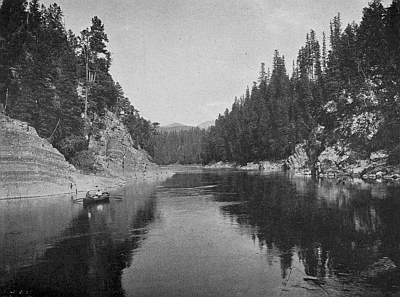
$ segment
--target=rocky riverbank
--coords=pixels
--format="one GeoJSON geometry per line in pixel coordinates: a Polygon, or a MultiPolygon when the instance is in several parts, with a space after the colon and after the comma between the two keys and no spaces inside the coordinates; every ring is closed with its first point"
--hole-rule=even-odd
{"type": "Polygon", "coordinates": [[[122,186],[131,179],[146,178],[164,178],[173,174],[171,170],[163,169],[150,161],[146,152],[133,149],[132,140],[122,124],[115,116],[109,113],[101,120],[104,124],[104,128],[99,130],[93,135],[89,145],[90,153],[95,161],[96,172],[92,174],[84,174],[66,161],[63,155],[58,152],[48,141],[39,137],[35,129],[26,123],[10,118],[0,112],[0,199],[7,199],[23,197],[31,197],[70,193],[74,194],[98,187],[106,188],[122,186]]]}
{"type": "MultiPolygon", "coordinates": [[[[88,150],[79,153],[73,161],[74,164],[80,165],[79,163],[83,161],[86,166],[77,166],[81,169],[88,166],[93,174],[84,176],[83,180],[88,180],[83,186],[88,183],[94,186],[100,186],[104,187],[108,185],[119,186],[133,179],[151,179],[164,178],[173,175],[173,171],[166,168],[162,168],[151,161],[151,158],[145,150],[134,148],[134,142],[120,118],[113,113],[108,111],[101,117],[99,117],[88,123],[90,126],[90,133],[88,150]]],[[[78,183],[78,189],[82,188],[78,183]]]]}
{"type": "Polygon", "coordinates": [[[229,169],[250,170],[258,170],[279,171],[284,170],[284,166],[285,162],[284,160],[279,160],[281,161],[262,161],[257,163],[255,162],[250,162],[245,165],[237,165],[236,163],[230,162],[218,162],[213,164],[209,164],[202,167],[202,168],[207,169],[229,169]]]}
{"type": "MultiPolygon", "coordinates": [[[[351,151],[342,152],[338,153],[337,148],[329,147],[322,152],[318,158],[318,177],[328,177],[326,178],[344,177],[361,178],[365,180],[381,182],[400,183],[400,166],[396,165],[388,165],[388,154],[384,151],[372,152],[369,157],[364,159],[358,157],[351,151]]],[[[227,169],[252,170],[266,170],[271,171],[292,170],[299,175],[312,175],[311,167],[315,165],[311,163],[304,148],[305,144],[300,144],[296,146],[294,154],[290,156],[285,160],[271,161],[251,162],[245,165],[241,166],[231,162],[229,163],[220,162],[204,166],[205,169],[227,169]]]]}
{"type": "Polygon", "coordinates": [[[284,161],[284,168],[295,170],[297,174],[304,175],[311,175],[311,166],[318,166],[318,175],[321,177],[338,177],[345,176],[361,178],[365,180],[372,180],[392,182],[400,181],[400,166],[394,165],[388,165],[388,154],[384,151],[380,151],[371,153],[368,158],[360,158],[353,152],[349,150],[337,152],[339,151],[332,147],[328,147],[322,152],[318,158],[318,164],[312,164],[310,163],[304,148],[304,144],[296,145],[295,153],[284,161]]]}

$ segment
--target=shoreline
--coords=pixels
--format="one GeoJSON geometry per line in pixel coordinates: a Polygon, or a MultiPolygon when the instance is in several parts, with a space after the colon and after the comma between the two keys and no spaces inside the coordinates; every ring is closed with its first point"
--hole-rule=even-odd
{"type": "MultiPolygon", "coordinates": [[[[338,178],[359,178],[364,181],[368,182],[400,184],[400,166],[387,165],[382,162],[376,162],[360,160],[358,165],[352,165],[342,169],[336,169],[328,168],[314,177],[331,179],[338,178]]],[[[228,163],[220,162],[210,165],[201,166],[204,169],[216,170],[223,169],[234,169],[246,171],[267,171],[271,172],[282,171],[282,172],[287,171],[293,172],[296,176],[312,176],[311,171],[308,167],[298,168],[291,168],[285,169],[285,161],[277,161],[273,162],[267,161],[257,163],[249,163],[243,166],[239,166],[233,163],[228,163]],[[260,163],[264,166],[260,170],[260,163]]]]}
{"type": "MultiPolygon", "coordinates": [[[[71,183],[69,189],[65,190],[66,187],[54,184],[36,184],[34,182],[21,186],[22,190],[14,192],[26,193],[31,191],[36,193],[31,195],[15,194],[0,196],[0,200],[7,200],[24,199],[64,195],[79,196],[89,190],[95,190],[99,188],[106,190],[119,188],[129,184],[130,181],[152,179],[165,179],[172,176],[178,172],[188,171],[201,169],[202,170],[236,169],[246,171],[268,171],[272,172],[281,171],[287,171],[281,166],[284,162],[273,162],[263,161],[264,166],[263,169],[259,170],[259,164],[251,163],[244,166],[238,166],[232,163],[227,163],[219,162],[215,164],[202,166],[198,165],[191,165],[187,166],[181,165],[164,166],[157,169],[143,171],[133,172],[126,176],[108,177],[98,175],[75,173],[71,174],[71,183]]],[[[368,166],[355,167],[360,170],[356,170],[349,172],[336,170],[332,172],[321,174],[316,178],[325,178],[329,179],[342,178],[359,178],[368,183],[400,184],[400,174],[398,174],[399,168],[375,163],[368,166]]],[[[302,168],[287,169],[299,176],[310,176],[309,170],[302,168]]],[[[21,184],[15,184],[17,189],[21,184]]]]}
{"type": "Polygon", "coordinates": [[[119,188],[124,186],[130,182],[130,181],[152,179],[167,178],[175,174],[174,171],[165,168],[161,168],[158,170],[149,170],[145,172],[136,172],[126,177],[107,177],[95,175],[88,175],[77,173],[71,175],[72,180],[67,191],[65,185],[61,186],[56,184],[44,183],[37,184],[33,182],[22,185],[19,182],[14,185],[16,189],[15,193],[21,193],[34,192],[36,193],[31,195],[19,194],[7,194],[0,196],[0,200],[7,200],[28,199],[32,198],[56,196],[63,195],[80,196],[80,194],[84,193],[88,190],[95,190],[99,187],[106,190],[119,188]]]}
{"type": "Polygon", "coordinates": [[[166,178],[175,174],[172,170],[165,170],[162,169],[158,170],[149,170],[145,172],[136,172],[126,177],[106,177],[94,175],[77,175],[76,184],[76,193],[84,192],[88,190],[93,190],[97,187],[106,188],[104,189],[117,188],[122,187],[129,183],[129,181],[151,179],[166,178]]]}

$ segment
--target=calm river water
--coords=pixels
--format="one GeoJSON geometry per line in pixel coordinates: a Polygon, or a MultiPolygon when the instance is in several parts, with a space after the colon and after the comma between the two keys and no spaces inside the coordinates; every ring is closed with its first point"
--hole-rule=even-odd
{"type": "Polygon", "coordinates": [[[381,184],[367,184],[360,180],[314,179],[283,173],[194,170],[177,174],[165,181],[138,181],[112,193],[124,199],[113,199],[108,203],[90,206],[84,206],[71,200],[76,197],[64,196],[0,201],[0,296],[226,296],[400,296],[400,188],[381,184]]]}

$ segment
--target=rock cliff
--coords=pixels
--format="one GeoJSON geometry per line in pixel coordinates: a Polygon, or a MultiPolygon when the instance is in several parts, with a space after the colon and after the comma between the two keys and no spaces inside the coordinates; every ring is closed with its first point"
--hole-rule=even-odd
{"type": "Polygon", "coordinates": [[[0,113],[0,198],[5,198],[20,197],[61,193],[76,192],[73,176],[76,172],[75,168],[65,161],[64,156],[54,149],[50,143],[38,136],[35,129],[20,121],[12,119],[0,113]]]}
{"type": "Polygon", "coordinates": [[[151,162],[146,151],[134,148],[134,143],[126,128],[117,116],[107,111],[105,115],[95,120],[91,125],[92,127],[89,140],[89,148],[88,150],[93,158],[92,168],[94,169],[96,175],[108,177],[123,177],[127,179],[140,177],[155,171],[159,171],[159,166],[151,162]]]}
{"type": "Polygon", "coordinates": [[[91,167],[95,170],[88,175],[83,175],[72,165],[66,161],[63,155],[46,140],[39,137],[35,129],[22,122],[8,117],[0,112],[0,199],[7,198],[27,197],[66,193],[76,193],[99,186],[105,188],[121,185],[129,179],[148,177],[158,177],[173,174],[168,170],[161,170],[158,165],[151,162],[146,151],[134,148],[132,139],[125,126],[113,113],[109,112],[92,123],[89,141],[89,150],[83,153],[81,160],[89,156],[92,161],[91,167]]]}

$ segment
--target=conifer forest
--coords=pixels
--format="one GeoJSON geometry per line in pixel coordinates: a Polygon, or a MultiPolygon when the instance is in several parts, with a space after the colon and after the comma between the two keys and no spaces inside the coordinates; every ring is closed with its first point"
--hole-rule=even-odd
{"type": "Polygon", "coordinates": [[[124,115],[123,120],[132,136],[136,146],[152,151],[150,139],[155,131],[154,126],[150,121],[143,119],[124,94],[120,84],[114,81],[109,71],[112,61],[111,55],[107,48],[108,39],[103,22],[96,15],[92,18],[90,27],[83,30],[77,35],[65,28],[62,9],[56,4],[46,7],[37,0],[33,0],[28,3],[23,0],[3,0],[0,10],[0,107],[6,115],[26,122],[35,128],[40,136],[47,139],[69,160],[74,157],[77,152],[86,150],[88,145],[85,135],[90,135],[89,127],[95,127],[87,123],[93,122],[107,110],[124,115]]]}
{"type": "Polygon", "coordinates": [[[118,82],[114,81],[109,71],[112,61],[111,55],[107,48],[108,39],[103,22],[95,16],[91,19],[91,25],[76,35],[64,27],[63,13],[57,3],[45,8],[36,0],[3,0],[0,10],[0,109],[9,116],[27,122],[35,128],[41,137],[46,138],[70,160],[77,152],[87,149],[87,141],[84,136],[88,126],[87,122],[102,116],[106,110],[125,115],[122,118],[137,146],[148,151],[158,164],[183,163],[208,163],[221,161],[242,164],[255,161],[284,159],[293,153],[296,144],[303,144],[308,148],[310,160],[315,159],[328,145],[340,150],[351,150],[360,157],[367,156],[373,151],[386,150],[392,163],[400,163],[400,0],[394,0],[387,8],[378,0],[371,1],[364,9],[360,23],[342,24],[340,13],[326,21],[330,24],[330,32],[310,32],[305,35],[304,45],[298,50],[296,61],[286,61],[279,51],[275,50],[271,67],[262,62],[259,74],[255,73],[255,79],[239,98],[232,98],[232,107],[220,114],[211,128],[204,130],[198,128],[176,132],[157,132],[158,123],[142,118],[131,102],[135,102],[135,98],[127,98],[118,82]]]}

